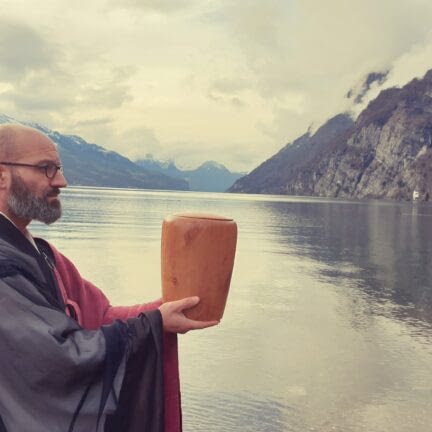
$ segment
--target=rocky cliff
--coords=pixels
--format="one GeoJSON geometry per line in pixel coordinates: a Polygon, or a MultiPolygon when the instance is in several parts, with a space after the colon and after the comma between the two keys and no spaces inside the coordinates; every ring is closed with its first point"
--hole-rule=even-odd
{"type": "Polygon", "coordinates": [[[412,199],[413,191],[418,191],[420,200],[428,200],[432,194],[432,69],[421,79],[415,79],[403,87],[384,90],[367,107],[353,123],[346,115],[340,115],[330,120],[313,135],[306,134],[284,148],[245,177],[241,178],[230,188],[231,192],[286,194],[355,198],[382,198],[406,200],[412,199]]]}

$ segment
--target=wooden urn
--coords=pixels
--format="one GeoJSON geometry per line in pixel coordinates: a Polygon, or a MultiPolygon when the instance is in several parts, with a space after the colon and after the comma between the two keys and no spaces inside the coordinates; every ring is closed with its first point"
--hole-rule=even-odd
{"type": "Polygon", "coordinates": [[[191,296],[200,296],[199,304],[185,311],[185,315],[191,319],[202,321],[220,320],[223,316],[229,289],[234,262],[237,237],[237,226],[234,220],[215,215],[202,213],[184,213],[166,217],[163,222],[162,231],[161,260],[163,302],[177,300],[191,296]]]}

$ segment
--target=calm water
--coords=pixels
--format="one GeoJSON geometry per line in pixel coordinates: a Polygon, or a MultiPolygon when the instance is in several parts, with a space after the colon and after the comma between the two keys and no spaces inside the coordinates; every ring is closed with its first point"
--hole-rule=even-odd
{"type": "Polygon", "coordinates": [[[75,188],[63,192],[64,218],[53,226],[33,225],[33,232],[46,237],[75,262],[83,275],[102,287],[114,304],[135,303],[160,297],[160,235],[163,216],[182,211],[205,211],[232,217],[238,222],[239,238],[235,266],[228,303],[222,323],[215,328],[180,336],[180,350],[185,432],[250,431],[431,432],[432,423],[432,206],[369,202],[346,202],[317,199],[172,192],[84,189],[75,188]]]}

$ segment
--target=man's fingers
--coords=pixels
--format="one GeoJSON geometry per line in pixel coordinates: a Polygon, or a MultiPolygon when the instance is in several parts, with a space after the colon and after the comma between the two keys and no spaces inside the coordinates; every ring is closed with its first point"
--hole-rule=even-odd
{"type": "Polygon", "coordinates": [[[186,317],[184,313],[184,310],[191,308],[198,304],[200,300],[197,296],[183,298],[183,299],[162,304],[159,308],[162,314],[162,318],[164,323],[164,330],[169,332],[180,333],[185,333],[191,330],[203,329],[209,327],[219,324],[219,320],[205,321],[194,320],[186,317]]]}
{"type": "Polygon", "coordinates": [[[193,307],[198,304],[200,300],[198,296],[192,296],[194,297],[189,297],[179,300],[171,302],[173,303],[173,305],[174,309],[178,311],[182,311],[189,308],[193,307]]]}
{"type": "Polygon", "coordinates": [[[188,326],[189,326],[191,330],[195,330],[202,329],[217,325],[220,321],[215,320],[213,321],[202,321],[192,320],[188,320],[188,326]]]}

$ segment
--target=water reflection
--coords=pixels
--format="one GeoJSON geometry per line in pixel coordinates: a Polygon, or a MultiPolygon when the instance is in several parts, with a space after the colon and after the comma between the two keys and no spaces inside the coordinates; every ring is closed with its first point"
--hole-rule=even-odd
{"type": "Polygon", "coordinates": [[[301,203],[271,203],[266,203],[275,218],[285,220],[284,224],[274,229],[277,233],[275,238],[284,245],[295,245],[295,253],[328,264],[328,267],[317,269],[325,279],[336,280],[348,288],[359,288],[371,297],[377,313],[389,312],[412,323],[418,324],[418,320],[432,325],[432,288],[430,284],[432,277],[432,207],[425,205],[414,205],[386,203],[323,203],[319,204],[301,203]],[[382,308],[383,304],[387,304],[388,308],[382,308]],[[417,213],[420,207],[422,216],[417,213]]]}
{"type": "Polygon", "coordinates": [[[210,432],[241,430],[252,432],[294,431],[299,425],[295,425],[295,420],[290,428],[286,428],[287,418],[295,419],[297,414],[295,409],[289,409],[280,401],[263,399],[261,394],[239,393],[219,393],[211,392],[205,389],[193,387],[188,389],[185,395],[192,401],[192,407],[189,418],[184,422],[185,429],[190,431],[199,430],[210,432]],[[206,416],[201,415],[204,410],[208,415],[206,416]],[[265,422],[263,425],[263,418],[265,418],[265,422]],[[227,410],[228,407],[232,408],[227,410]]]}

